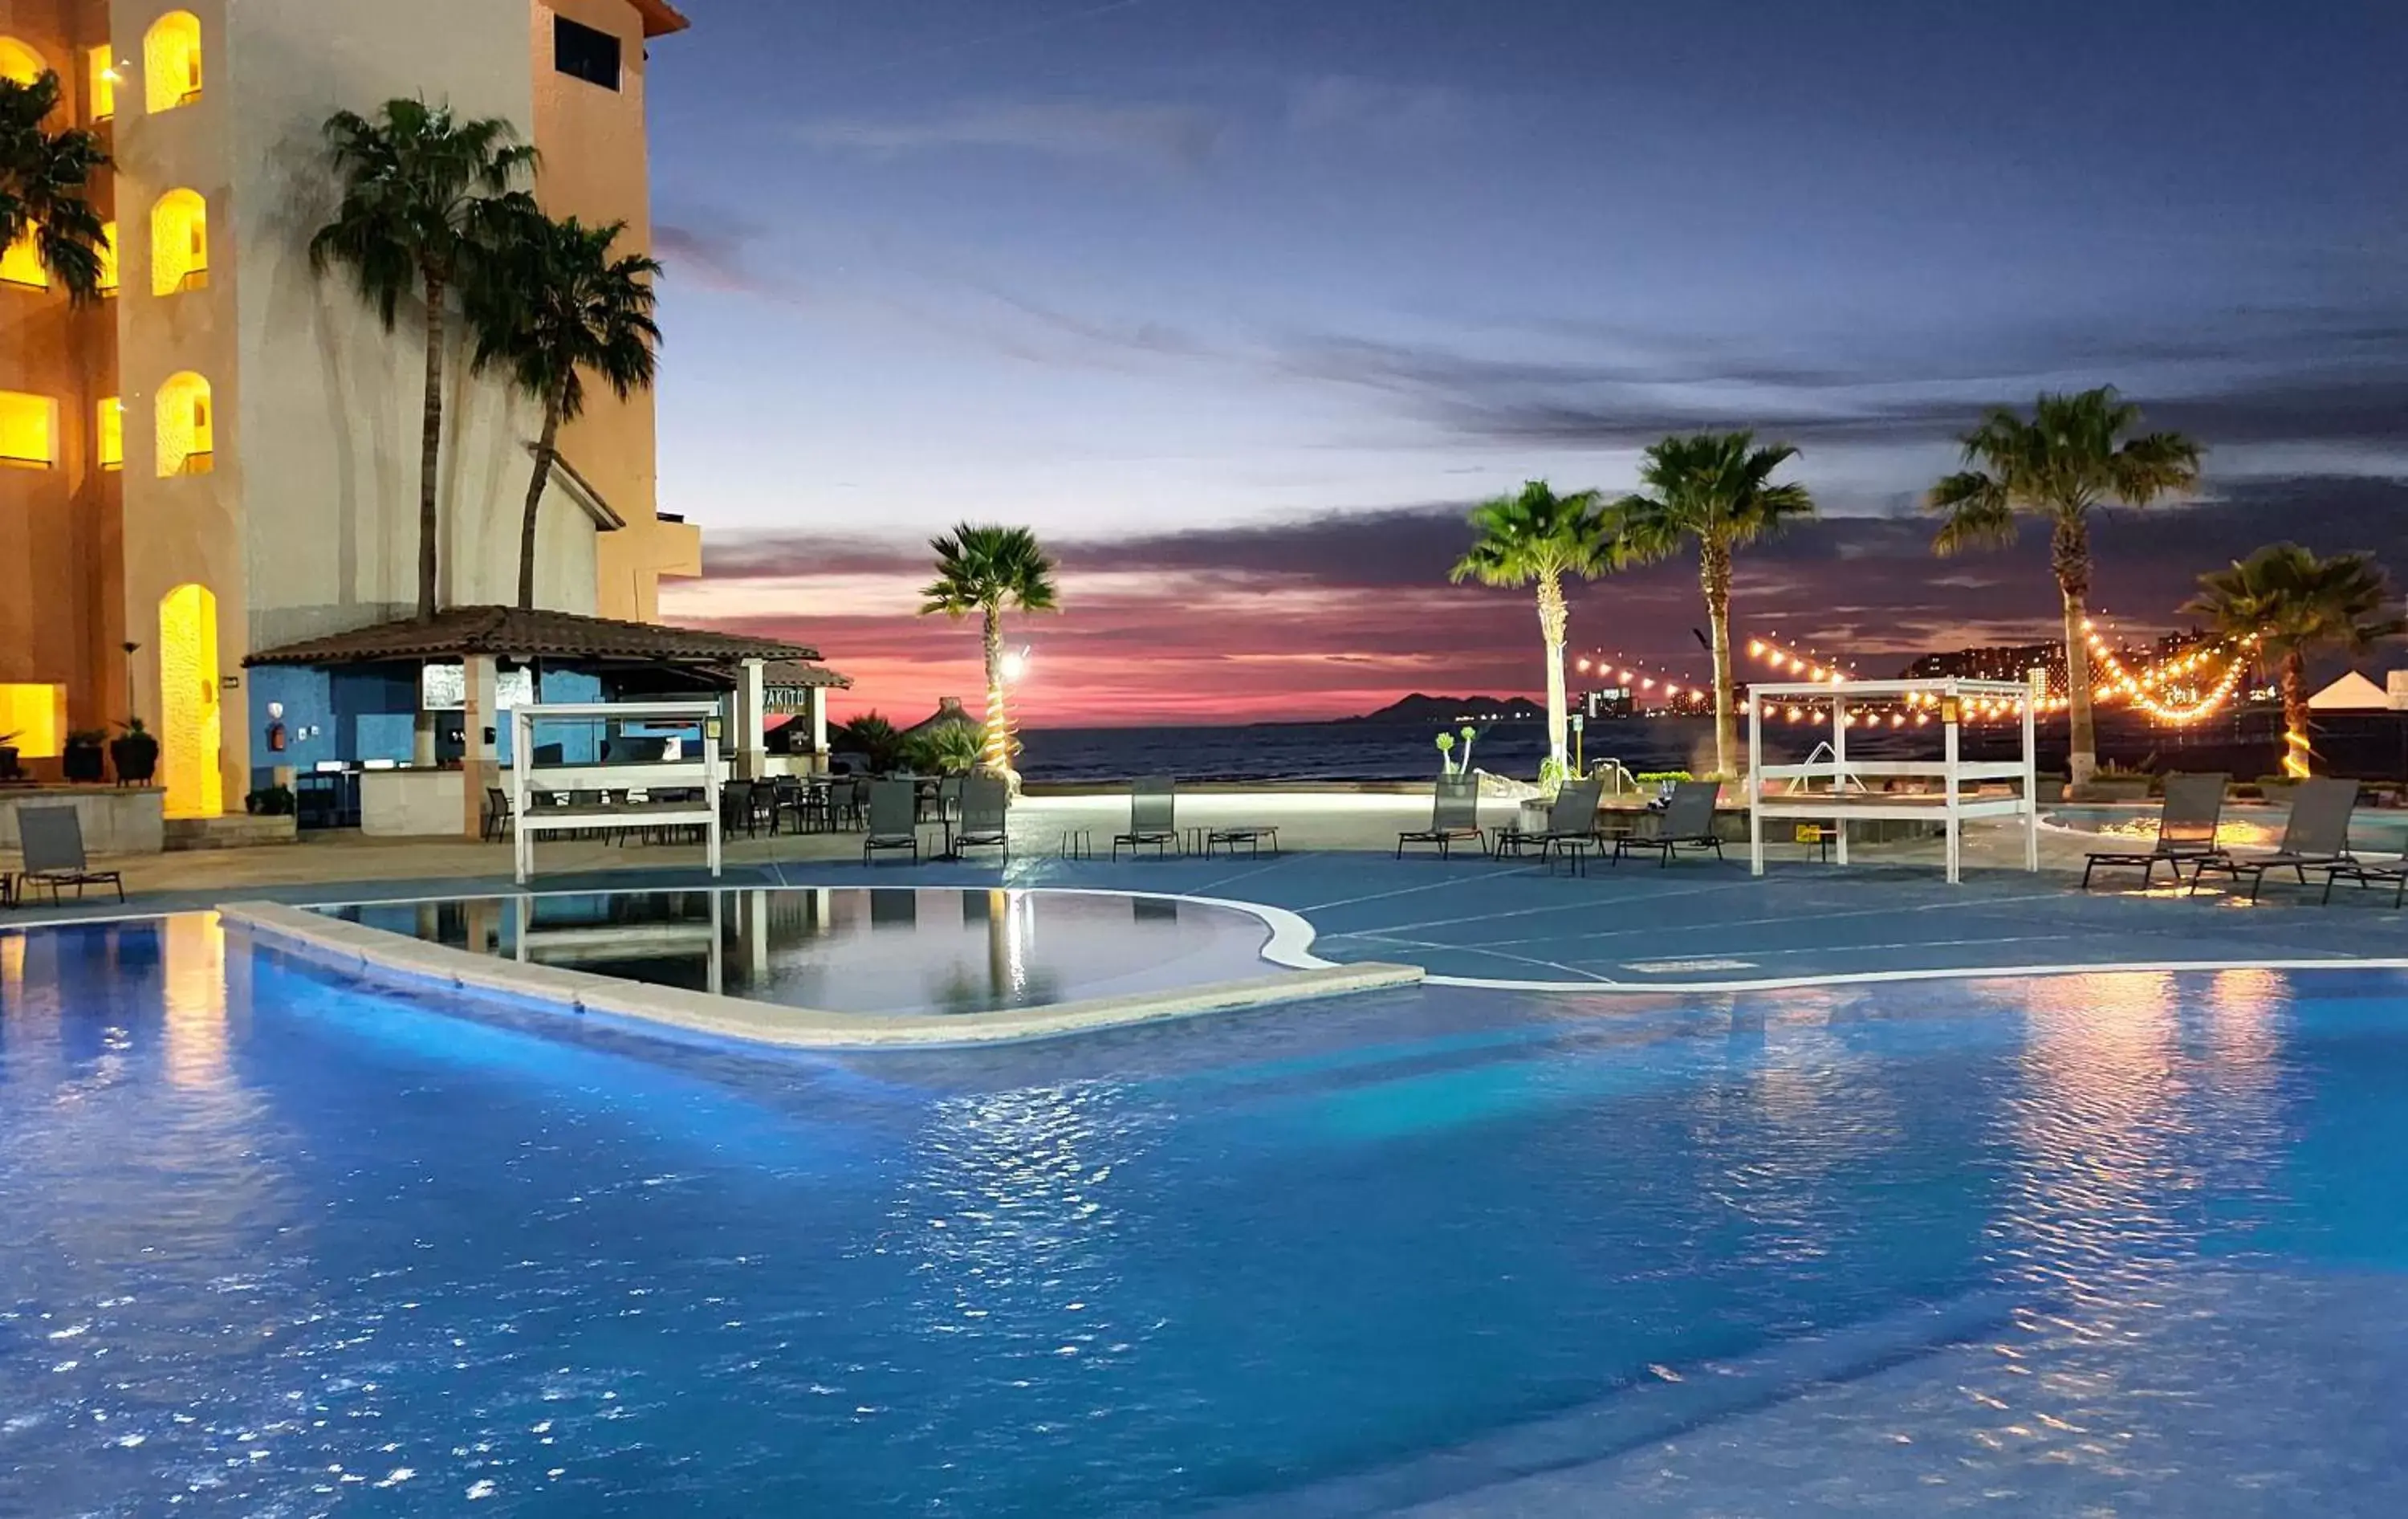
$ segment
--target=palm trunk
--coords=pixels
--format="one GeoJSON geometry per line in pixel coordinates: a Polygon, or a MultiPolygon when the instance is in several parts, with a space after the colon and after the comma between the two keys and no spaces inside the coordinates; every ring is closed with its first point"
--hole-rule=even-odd
{"type": "Polygon", "coordinates": [[[2089,579],[2086,525],[2080,516],[2064,515],[2057,522],[2052,541],[2053,566],[2061,594],[2066,656],[2069,729],[2069,781],[2076,789],[2089,785],[2098,769],[2085,602],[2089,579]]]}
{"type": "Polygon", "coordinates": [[[1568,609],[1558,577],[1551,574],[1541,577],[1538,588],[1539,614],[1544,645],[1549,755],[1553,765],[1559,772],[1567,763],[1568,707],[1563,665],[1563,656],[1568,622],[1568,609]]]}
{"type": "Polygon", "coordinates": [[[523,609],[534,609],[538,514],[540,504],[556,461],[558,434],[565,407],[565,381],[547,397],[545,418],[536,451],[536,461],[523,509],[519,563],[518,605],[523,609]]]}
{"type": "Polygon", "coordinates": [[[999,609],[990,605],[983,609],[982,636],[986,688],[986,704],[982,740],[981,767],[1003,779],[1013,793],[1018,791],[1019,779],[1010,763],[1011,750],[1002,669],[1003,656],[999,609]]]}
{"type": "Polygon", "coordinates": [[[437,615],[439,529],[438,492],[440,444],[443,419],[442,365],[444,346],[446,285],[441,277],[429,273],[423,280],[427,307],[418,562],[417,620],[430,623],[437,615]]]}
{"type": "Polygon", "coordinates": [[[1732,557],[1727,545],[1709,540],[1701,547],[1700,578],[1709,617],[1714,696],[1714,733],[1717,776],[1725,779],[1736,777],[1735,754],[1737,750],[1733,681],[1728,637],[1728,615],[1732,557]]]}
{"type": "Polygon", "coordinates": [[[2280,681],[2286,728],[2283,762],[2285,776],[2295,779],[2306,779],[2312,774],[2309,729],[2311,715],[2302,652],[2295,650],[2286,653],[2280,667],[2280,681]]]}

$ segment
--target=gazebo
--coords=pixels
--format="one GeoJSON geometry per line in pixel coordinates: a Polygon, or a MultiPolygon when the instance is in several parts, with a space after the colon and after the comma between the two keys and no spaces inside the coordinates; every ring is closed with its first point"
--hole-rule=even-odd
{"type": "Polygon", "coordinates": [[[445,609],[430,622],[388,622],[259,651],[243,662],[254,680],[251,712],[266,727],[252,747],[278,756],[280,779],[357,777],[359,822],[366,833],[405,836],[479,832],[485,786],[493,785],[502,755],[503,711],[539,701],[703,699],[722,701],[729,718],[731,768],[738,777],[764,774],[767,670],[789,671],[784,690],[802,694],[800,714],[824,729],[823,692],[845,679],[819,666],[817,650],[782,640],[539,609],[474,605],[445,609]],[[803,670],[822,670],[825,682],[806,681],[803,670]]]}

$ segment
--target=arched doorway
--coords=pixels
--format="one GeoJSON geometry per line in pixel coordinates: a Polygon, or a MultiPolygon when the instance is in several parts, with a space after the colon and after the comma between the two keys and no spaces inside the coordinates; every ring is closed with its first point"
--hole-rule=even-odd
{"type": "Polygon", "coordinates": [[[216,817],[224,811],[221,768],[222,729],[216,597],[204,585],[187,583],[169,592],[160,603],[160,649],[162,693],[161,752],[166,788],[165,813],[170,818],[216,817]]]}

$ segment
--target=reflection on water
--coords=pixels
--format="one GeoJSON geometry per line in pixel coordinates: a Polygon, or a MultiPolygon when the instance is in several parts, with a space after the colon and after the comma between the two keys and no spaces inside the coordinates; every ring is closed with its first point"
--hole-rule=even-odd
{"type": "Polygon", "coordinates": [[[463,949],[643,982],[817,1009],[872,1012],[924,1010],[967,1014],[1258,977],[1271,968],[1259,956],[1268,930],[1250,913],[1167,898],[1054,891],[875,888],[765,890],[548,895],[341,908],[340,916],[376,927],[463,949]]]}
{"type": "Polygon", "coordinates": [[[176,915],[165,920],[163,929],[164,1004],[167,1077],[179,1086],[203,1086],[222,1076],[226,1057],[227,989],[223,930],[216,913],[176,915]]]}

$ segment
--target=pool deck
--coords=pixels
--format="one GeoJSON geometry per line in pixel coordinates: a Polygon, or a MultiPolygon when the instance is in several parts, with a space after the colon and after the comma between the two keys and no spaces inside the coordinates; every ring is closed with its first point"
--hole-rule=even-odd
{"type": "MultiPolygon", "coordinates": [[[[1823,865],[1794,845],[1780,847],[1761,880],[1748,875],[1742,847],[1726,863],[1688,857],[1667,868],[1639,860],[1574,876],[1465,853],[1389,858],[1397,831],[1426,821],[1427,802],[1407,797],[1285,795],[1182,798],[1182,820],[1278,822],[1289,849],[1277,858],[1062,859],[1055,851],[1066,829],[1089,826],[1104,848],[1126,804],[1109,798],[1033,799],[1013,814],[1019,852],[1010,863],[859,864],[857,835],[783,836],[733,842],[723,887],[822,885],[1084,887],[1236,900],[1295,911],[1315,930],[1312,954],[1337,963],[1397,962],[1424,967],[1434,982],[1570,992],[1696,991],[1941,975],[2233,967],[2408,966],[2408,915],[2393,910],[2389,892],[2340,888],[2330,908],[2317,905],[2320,881],[2304,890],[2270,879],[2261,903],[2168,887],[2138,892],[2135,872],[2102,872],[2097,891],[2081,892],[2077,876],[2090,836],[2044,832],[2042,872],[2021,871],[2019,837],[2000,826],[1969,831],[1966,881],[1953,889],[1940,879],[1936,843],[1859,847],[1853,866],[1823,865]]],[[[301,904],[510,894],[508,847],[452,841],[386,842],[349,837],[286,847],[103,862],[126,868],[130,899],[0,912],[0,930],[49,922],[201,910],[239,899],[301,904]]],[[[564,841],[542,846],[539,892],[708,886],[696,849],[564,841]]]]}

